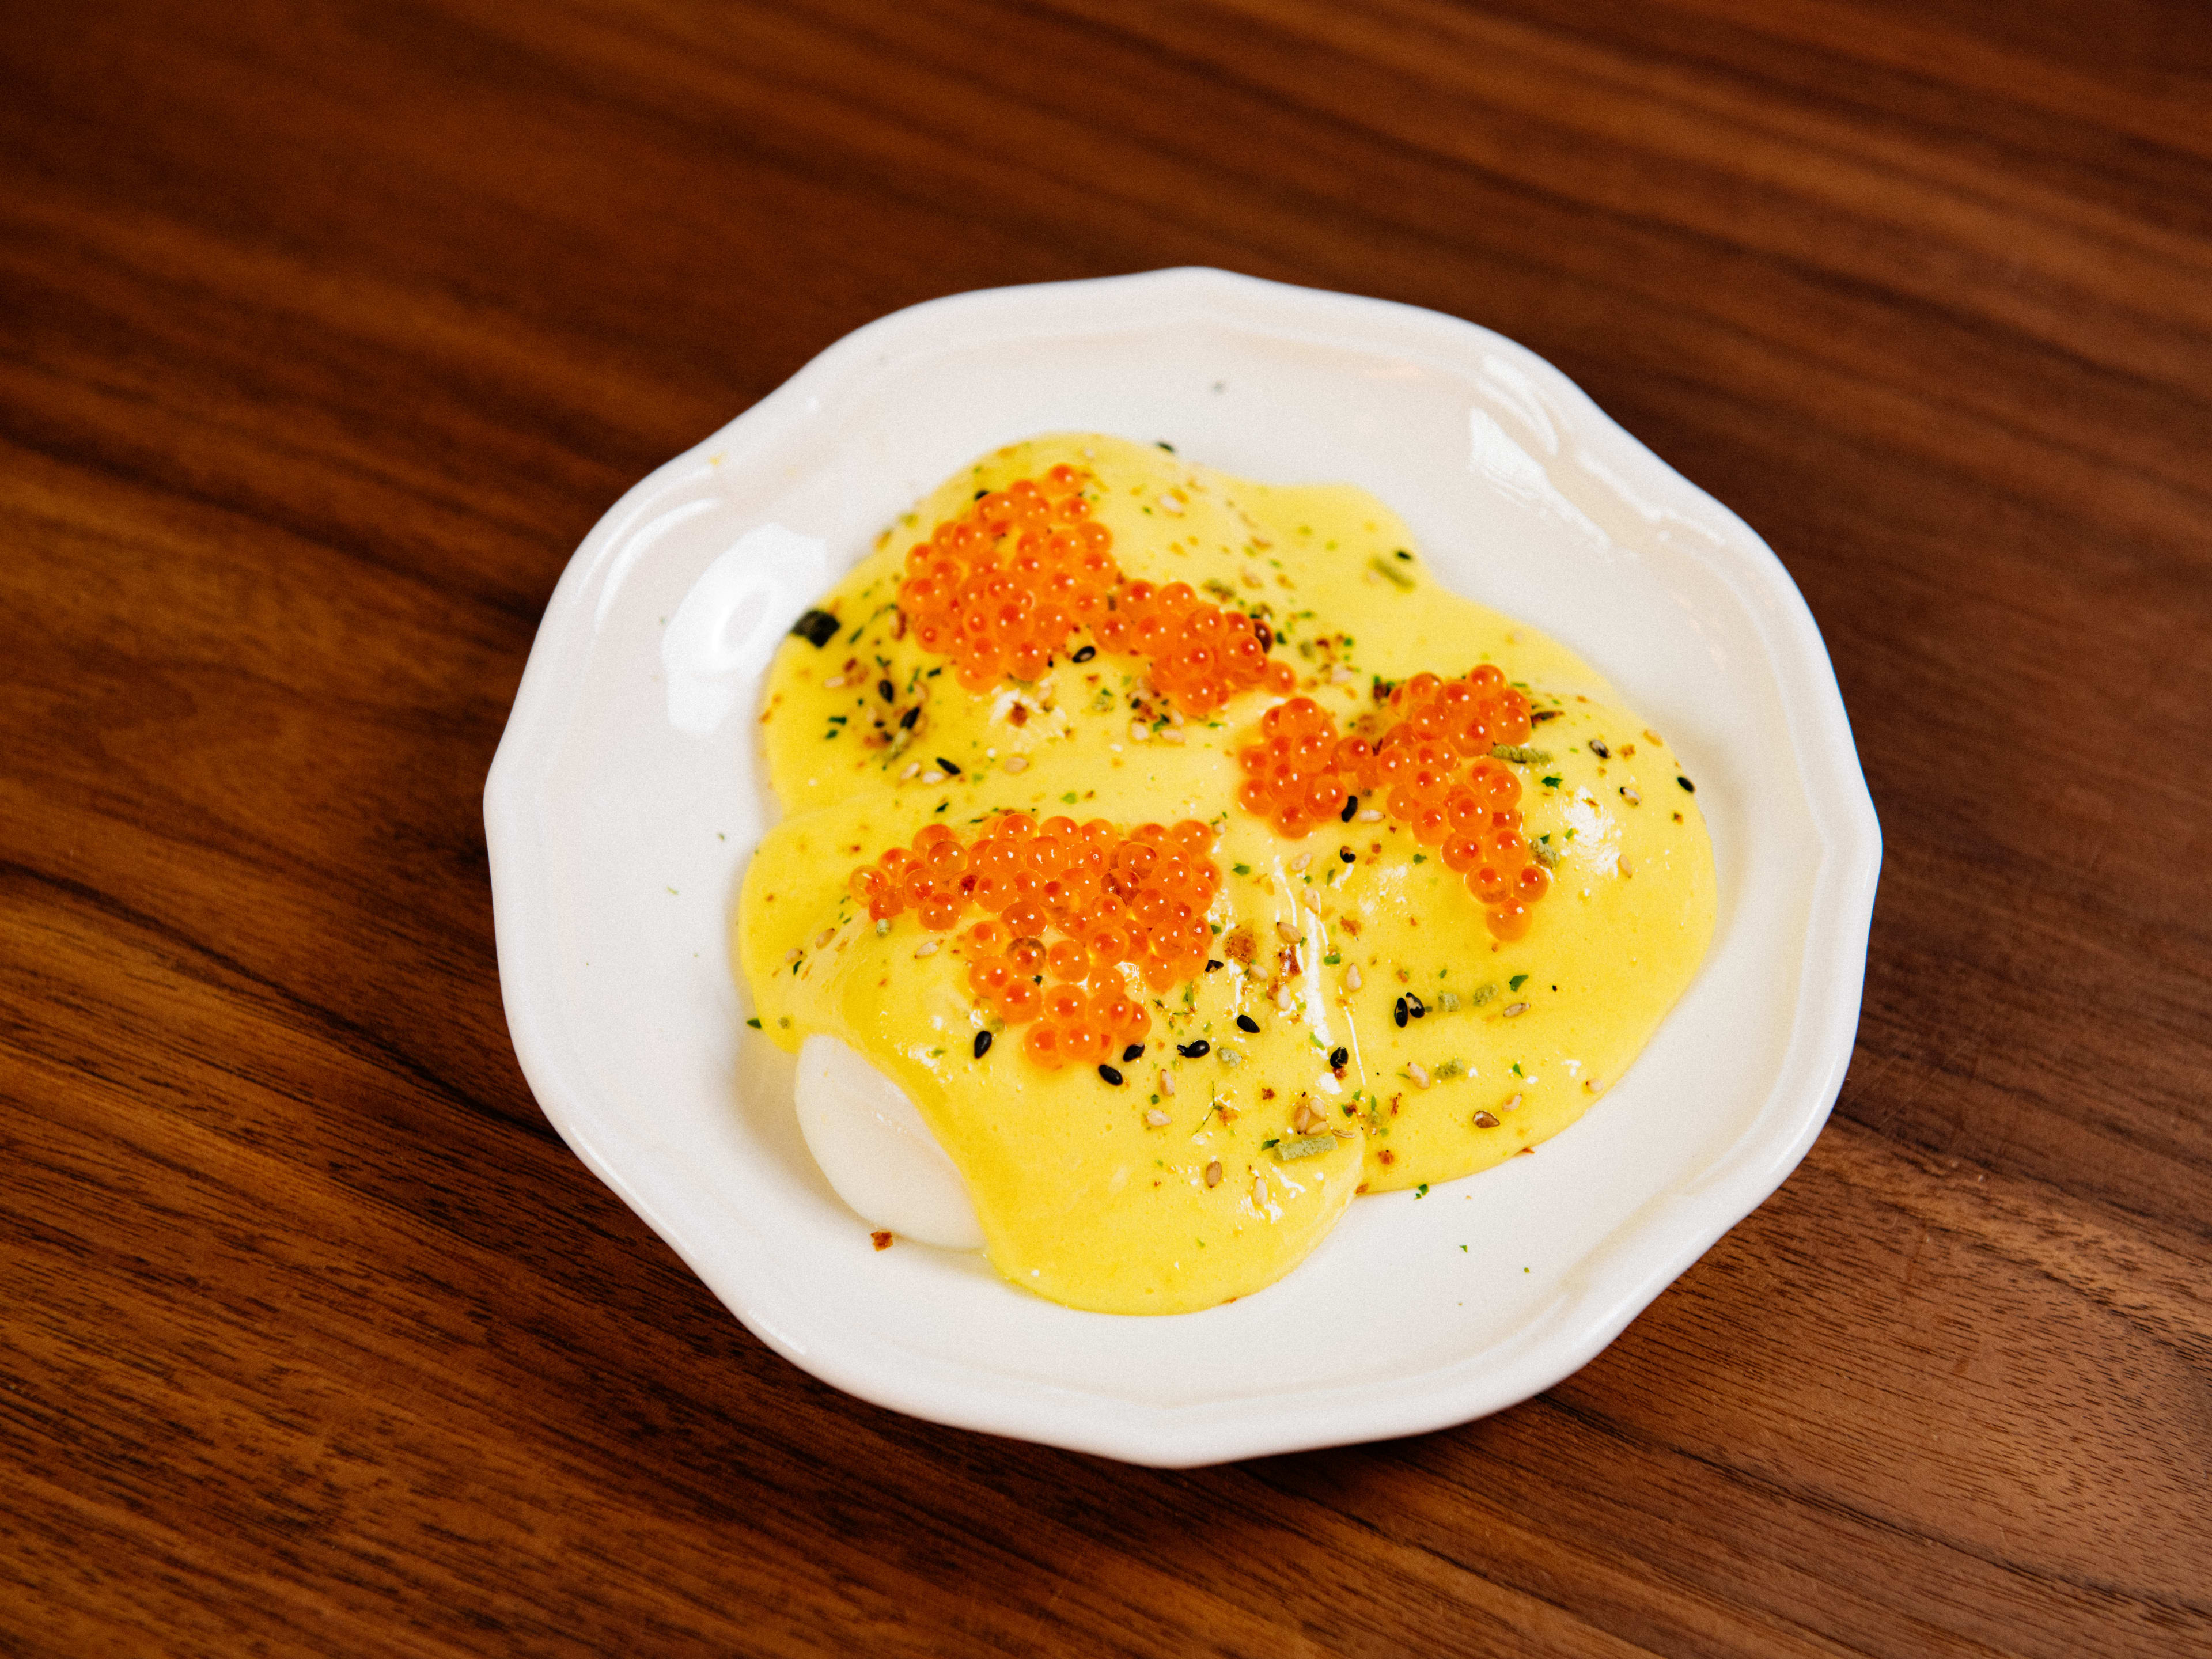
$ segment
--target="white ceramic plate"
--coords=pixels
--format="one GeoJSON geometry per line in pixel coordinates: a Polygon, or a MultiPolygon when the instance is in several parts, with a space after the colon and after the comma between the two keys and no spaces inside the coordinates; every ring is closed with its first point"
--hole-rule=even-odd
{"type": "Polygon", "coordinates": [[[1196,270],[957,295],[886,317],[833,346],[760,404],[632,489],[585,539],[550,603],[486,790],[501,986],[518,1057],[540,1104],[568,1142],[765,1342],[807,1370],[865,1399],[929,1419],[1156,1465],[1181,1466],[1429,1431],[1507,1407],[1577,1370],[1799,1163],[1826,1117],[1851,1054],[1880,854],[1878,829],[1822,641],[1780,562],[1741,521],[1658,460],[1547,363],[1494,332],[1424,310],[1196,270]],[[1146,1319],[1073,1312],[1009,1287],[980,1258],[903,1243],[881,1254],[813,1166],[794,1124],[788,1060],[753,1031],[731,971],[726,933],[747,853],[775,816],[752,734],[759,677],[786,627],[920,495],[982,451],[1040,432],[1081,428],[1171,442],[1183,456],[1269,482],[1356,482],[1402,514],[1442,580],[1580,650],[1674,744],[1698,782],[1719,864],[1718,931],[1699,978],[1629,1074],[1566,1133],[1499,1169],[1430,1191],[1361,1199],[1308,1261],[1265,1292],[1202,1314],[1146,1319]]]}

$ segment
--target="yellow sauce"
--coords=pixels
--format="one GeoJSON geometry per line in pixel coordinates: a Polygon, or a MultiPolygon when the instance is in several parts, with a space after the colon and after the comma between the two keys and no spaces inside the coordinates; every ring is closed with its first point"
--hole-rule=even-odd
{"type": "Polygon", "coordinates": [[[1255,485],[1118,439],[1073,434],[1009,447],[945,482],[820,605],[839,626],[823,643],[787,639],[771,669],[761,719],[772,782],[788,816],[760,845],[744,879],[734,948],[767,1036],[789,1050],[816,1032],[842,1039],[905,1090],[966,1181],[994,1266],[1012,1282],[1078,1308],[1117,1312],[1188,1312],[1251,1292],[1282,1276],[1320,1242],[1354,1194],[1455,1180],[1557,1134],[1618,1079],[1696,972],[1714,922],[1714,864],[1702,818],[1674,755],[1579,658],[1536,632],[1437,586],[1399,520],[1356,488],[1255,485]],[[973,695],[908,634],[894,601],[908,545],[986,492],[1064,463],[1081,470],[1124,578],[1188,582],[1211,601],[1267,617],[1304,694],[1345,724],[1375,708],[1375,684],[1495,663],[1538,711],[1519,805],[1553,878],[1523,938],[1495,939],[1462,880],[1396,819],[1331,821],[1295,841],[1237,806],[1238,751],[1279,694],[1246,690],[1208,721],[1185,720],[1146,695],[1142,659],[1104,653],[973,695]],[[963,933],[928,933],[911,913],[872,923],[846,885],[853,869],[934,822],[968,836],[989,814],[1011,809],[1132,825],[1196,818],[1218,824],[1215,969],[1159,994],[1133,981],[1154,1023],[1119,1088],[1086,1067],[1044,1071],[1007,1030],[978,1059],[975,1036],[990,1023],[968,989],[963,933]]]}

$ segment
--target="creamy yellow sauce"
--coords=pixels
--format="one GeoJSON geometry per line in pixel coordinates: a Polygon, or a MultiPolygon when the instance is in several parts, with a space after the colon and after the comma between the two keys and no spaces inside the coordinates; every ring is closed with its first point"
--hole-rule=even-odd
{"type": "Polygon", "coordinates": [[[771,670],[760,719],[772,782],[787,816],[758,848],[744,879],[733,948],[767,1036],[789,1050],[816,1032],[842,1039],[905,1091],[966,1181],[994,1263],[1010,1281],[1072,1306],[1112,1312],[1188,1312],[1249,1293],[1277,1279],[1320,1243],[1353,1195],[1465,1177],[1557,1134],[1616,1082],[1696,972],[1713,927],[1714,862],[1695,797],[1673,754],[1580,659],[1537,632],[1438,586],[1399,520],[1356,488],[1260,486],[1113,438],[1071,434],[1007,447],[945,483],[819,605],[837,628],[786,641],[771,670]],[[1345,726],[1377,713],[1376,684],[1493,664],[1524,691],[1538,718],[1517,771],[1526,830],[1552,875],[1522,938],[1494,938],[1462,878],[1391,816],[1328,822],[1295,841],[1237,806],[1238,750],[1283,693],[1251,689],[1206,720],[1187,720],[1149,690],[1142,659],[1104,652],[977,695],[960,688],[948,659],[921,651],[894,603],[908,546],[987,492],[1065,463],[1078,469],[1125,579],[1189,582],[1206,600],[1265,619],[1303,694],[1345,726]],[[853,870],[933,822],[969,837],[990,814],[1012,810],[1133,825],[1194,818],[1218,825],[1222,886],[1208,915],[1218,965],[1162,993],[1132,983],[1152,1016],[1144,1052],[1115,1087],[1089,1066],[1042,1070],[1006,1030],[977,1058],[975,1035],[993,1024],[969,990],[963,932],[929,933],[912,912],[872,922],[847,885],[853,870]]]}

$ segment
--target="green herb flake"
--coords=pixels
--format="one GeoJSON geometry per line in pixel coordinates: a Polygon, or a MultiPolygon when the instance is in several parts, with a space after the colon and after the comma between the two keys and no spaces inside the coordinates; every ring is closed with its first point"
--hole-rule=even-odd
{"type": "Polygon", "coordinates": [[[1523,973],[1510,976],[1509,982],[1509,990],[1517,992],[1531,975],[1523,973]]]}
{"type": "Polygon", "coordinates": [[[1326,1134],[1291,1138],[1274,1146],[1275,1156],[1279,1162],[1292,1162],[1323,1154],[1334,1149],[1335,1143],[1334,1136],[1326,1134]]]}

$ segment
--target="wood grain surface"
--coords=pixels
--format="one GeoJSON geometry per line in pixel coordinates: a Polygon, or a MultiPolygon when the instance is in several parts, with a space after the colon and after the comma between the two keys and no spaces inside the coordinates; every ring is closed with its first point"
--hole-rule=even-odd
{"type": "Polygon", "coordinates": [[[0,1650],[10,1654],[2170,1655],[2212,1652],[2212,12],[2196,0],[1514,0],[704,3],[138,0],[0,11],[0,1650]],[[932,1427],[847,1399],[766,1351],[562,1146],[517,1073],[496,983],[480,790],[544,603],[575,544],[621,491],[871,318],[941,293],[1186,263],[1391,297],[1474,319],[1531,345],[1774,544],[1826,633],[1887,840],[1857,1054],[1831,1125],[1798,1173],[1578,1375],[1493,1419],[1411,1440],[1169,1474],[932,1427]]]}

